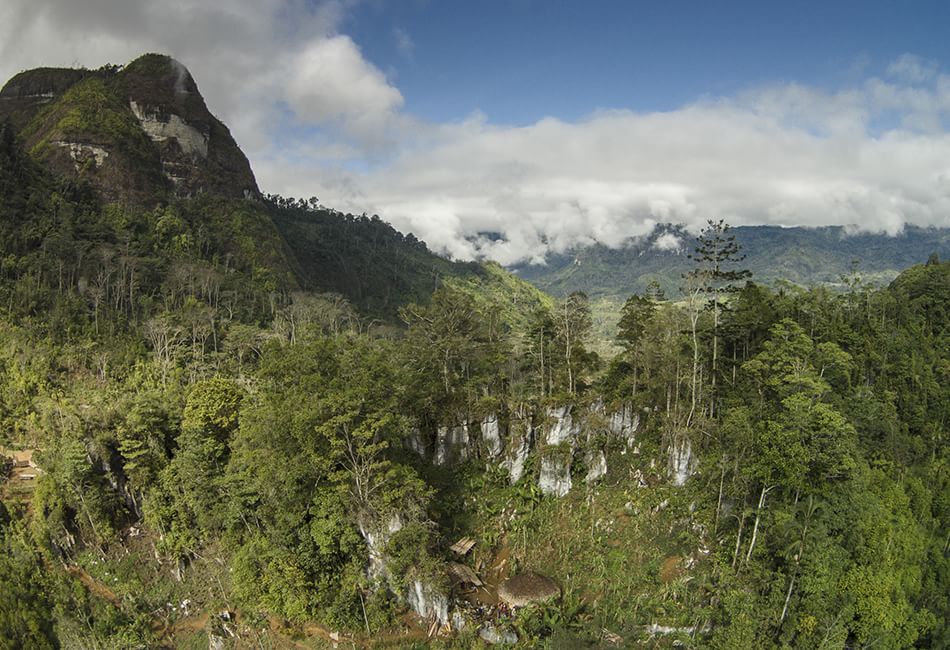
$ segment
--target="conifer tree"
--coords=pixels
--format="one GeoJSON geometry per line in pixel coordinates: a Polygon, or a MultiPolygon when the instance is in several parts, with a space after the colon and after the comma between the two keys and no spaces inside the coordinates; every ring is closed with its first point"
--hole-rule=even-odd
{"type": "Polygon", "coordinates": [[[750,270],[734,268],[737,264],[745,259],[745,255],[741,253],[741,246],[736,240],[735,236],[729,233],[731,227],[721,218],[719,221],[708,220],[707,225],[698,235],[694,251],[688,257],[696,263],[696,267],[686,274],[698,291],[708,297],[705,308],[712,312],[713,319],[712,332],[711,376],[712,389],[711,396],[715,400],[717,382],[720,332],[723,311],[729,308],[725,302],[728,295],[737,292],[740,288],[737,283],[752,276],[750,270]]]}

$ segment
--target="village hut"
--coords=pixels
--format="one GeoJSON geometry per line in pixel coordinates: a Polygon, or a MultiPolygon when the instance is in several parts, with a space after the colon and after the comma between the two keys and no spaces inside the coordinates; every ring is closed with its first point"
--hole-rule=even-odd
{"type": "Polygon", "coordinates": [[[15,468],[37,468],[33,458],[34,451],[32,449],[28,450],[12,451],[13,464],[15,468]]]}
{"type": "Polygon", "coordinates": [[[532,572],[517,575],[501,583],[498,588],[498,595],[501,600],[512,607],[520,607],[535,603],[541,603],[557,599],[561,595],[561,590],[553,580],[532,572]]]}

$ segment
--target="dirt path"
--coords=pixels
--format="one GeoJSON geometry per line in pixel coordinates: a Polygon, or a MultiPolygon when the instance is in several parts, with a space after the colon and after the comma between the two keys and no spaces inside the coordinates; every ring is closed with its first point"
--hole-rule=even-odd
{"type": "Polygon", "coordinates": [[[120,607],[121,601],[115,593],[105,585],[94,578],[78,565],[71,565],[66,568],[67,573],[79,580],[91,593],[107,601],[116,607],[120,607]]]}
{"type": "Polygon", "coordinates": [[[494,553],[487,565],[480,575],[483,585],[461,595],[463,598],[476,605],[492,607],[498,604],[497,588],[500,583],[508,577],[510,561],[510,549],[506,536],[501,539],[498,549],[494,553]]]}

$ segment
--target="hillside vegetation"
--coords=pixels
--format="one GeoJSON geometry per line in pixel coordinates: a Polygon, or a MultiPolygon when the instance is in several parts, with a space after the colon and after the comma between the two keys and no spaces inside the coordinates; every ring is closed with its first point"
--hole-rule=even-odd
{"type": "MultiPolygon", "coordinates": [[[[950,264],[935,256],[881,288],[855,279],[842,290],[761,285],[747,274],[726,224],[709,222],[675,293],[656,285],[624,297],[616,327],[597,323],[587,295],[548,296],[496,265],[452,264],[375,217],[343,215],[312,201],[289,199],[203,185],[207,167],[178,166],[155,202],[142,200],[95,173],[61,170],[10,121],[0,128],[0,625],[0,648],[105,648],[479,647],[500,639],[525,647],[904,648],[950,646],[950,477],[947,438],[950,401],[950,264]],[[507,578],[545,587],[546,599],[521,607],[505,601],[507,578]],[[595,326],[613,339],[615,354],[594,346],[595,326]]],[[[171,60],[152,56],[136,67],[140,82],[156,74],[156,87],[138,91],[188,122],[194,105],[161,93],[171,60]]],[[[35,119],[68,113],[69,93],[91,79],[113,93],[122,70],[54,79],[58,99],[34,110],[35,119]]],[[[181,163],[179,144],[144,141],[161,160],[181,163]]]]}

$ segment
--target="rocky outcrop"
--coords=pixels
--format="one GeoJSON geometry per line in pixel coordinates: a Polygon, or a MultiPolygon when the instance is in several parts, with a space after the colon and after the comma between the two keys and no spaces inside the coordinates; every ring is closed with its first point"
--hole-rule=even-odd
{"type": "Polygon", "coordinates": [[[368,562],[366,570],[367,576],[377,587],[394,593],[397,599],[406,604],[422,619],[428,623],[436,623],[439,629],[445,627],[459,629],[464,622],[460,616],[450,617],[449,607],[451,603],[449,594],[434,582],[418,577],[411,580],[405,593],[394,587],[393,577],[390,573],[386,549],[392,536],[403,528],[403,519],[396,513],[384,521],[376,521],[372,516],[364,516],[359,524],[359,529],[367,548],[368,562]]]}
{"type": "Polygon", "coordinates": [[[433,460],[435,465],[441,466],[465,460],[470,456],[471,446],[468,424],[450,427],[446,426],[438,427],[435,454],[433,460]]]}
{"type": "Polygon", "coordinates": [[[517,483],[523,475],[526,462],[533,447],[535,431],[529,416],[523,412],[512,418],[509,427],[509,440],[507,446],[508,453],[501,465],[509,472],[509,480],[511,484],[517,483]]]}
{"type": "Polygon", "coordinates": [[[622,404],[619,409],[608,415],[607,426],[610,433],[624,440],[628,448],[635,444],[635,435],[639,429],[640,421],[640,417],[629,404],[622,404]]]}
{"type": "Polygon", "coordinates": [[[167,56],[148,53],[123,68],[113,66],[94,71],[44,68],[23,72],[10,79],[0,91],[0,122],[9,119],[29,152],[55,172],[68,177],[80,177],[98,189],[105,199],[150,206],[167,200],[170,194],[180,197],[208,194],[233,199],[260,196],[250,165],[225,126],[210,113],[190,73],[183,65],[167,56]]]}
{"type": "Polygon", "coordinates": [[[572,488],[571,471],[573,457],[581,430],[579,421],[572,416],[572,405],[548,410],[547,419],[550,423],[544,437],[545,447],[542,451],[541,467],[538,484],[542,493],[559,497],[565,496],[572,488]]]}
{"type": "Polygon", "coordinates": [[[538,484],[543,494],[562,497],[569,493],[572,486],[571,471],[571,455],[555,454],[542,458],[538,484]]]}
{"type": "Polygon", "coordinates": [[[184,121],[180,116],[173,114],[162,115],[158,113],[151,113],[131,99],[130,108],[148,137],[154,142],[163,143],[171,139],[175,141],[183,155],[202,158],[207,158],[209,133],[200,130],[184,121]]]}
{"type": "Polygon", "coordinates": [[[367,576],[373,580],[387,577],[388,573],[385,549],[392,535],[402,529],[403,523],[399,515],[394,515],[385,522],[372,521],[367,518],[360,522],[359,529],[367,548],[369,562],[367,568],[367,576]]]}
{"type": "Polygon", "coordinates": [[[208,193],[234,198],[260,195],[248,161],[235,142],[226,126],[210,113],[191,74],[180,62],[164,55],[148,54],[131,63],[117,75],[116,86],[143,131],[158,149],[164,174],[171,181],[175,194],[182,197],[208,193]]]}
{"type": "Polygon", "coordinates": [[[422,431],[419,427],[414,427],[404,441],[405,447],[423,459],[426,457],[426,446],[424,437],[422,431]]]}
{"type": "Polygon", "coordinates": [[[494,460],[501,456],[504,447],[503,446],[500,422],[498,416],[493,414],[482,419],[480,426],[481,436],[485,451],[486,457],[490,460],[494,460]]]}
{"type": "MultiPolygon", "coordinates": [[[[561,497],[569,493],[573,486],[572,472],[577,455],[582,453],[585,468],[584,481],[589,485],[604,477],[608,470],[607,446],[611,439],[623,441],[623,454],[630,448],[637,455],[636,435],[642,418],[628,404],[608,411],[602,402],[596,402],[587,408],[571,404],[547,409],[536,427],[531,413],[522,410],[513,413],[504,421],[495,413],[469,423],[442,426],[437,429],[431,462],[438,466],[445,466],[478,456],[489,463],[497,463],[508,472],[510,482],[514,484],[523,477],[528,460],[534,452],[538,455],[538,485],[544,494],[561,497]]],[[[422,432],[416,428],[405,441],[405,446],[424,459],[428,455],[422,432]]]]}
{"type": "Polygon", "coordinates": [[[492,622],[486,622],[479,628],[478,633],[479,638],[489,645],[513,645],[517,643],[519,638],[516,632],[510,629],[497,627],[492,622]]]}
{"type": "Polygon", "coordinates": [[[588,484],[593,483],[606,475],[607,471],[607,461],[605,453],[602,449],[589,449],[586,460],[588,470],[584,480],[588,484]]]}
{"type": "Polygon", "coordinates": [[[105,148],[92,144],[77,142],[71,142],[55,140],[51,143],[66,150],[74,162],[76,171],[81,171],[84,166],[91,163],[96,168],[102,167],[110,154],[105,148]]]}
{"type": "Polygon", "coordinates": [[[447,594],[430,584],[417,579],[411,583],[406,597],[406,601],[410,608],[424,621],[437,623],[438,627],[451,626],[451,620],[449,614],[449,598],[447,594]]]}
{"type": "Polygon", "coordinates": [[[688,478],[694,474],[696,470],[697,461],[692,452],[691,443],[688,437],[684,435],[679,435],[674,438],[673,444],[669,447],[669,457],[668,461],[671,481],[673,485],[678,486],[684,485],[688,478]]]}
{"type": "Polygon", "coordinates": [[[580,424],[572,415],[573,407],[569,405],[563,407],[550,409],[547,414],[548,419],[552,422],[545,435],[545,441],[547,445],[559,445],[565,442],[569,442],[573,443],[577,438],[580,432],[580,424]]]}
{"type": "Polygon", "coordinates": [[[15,130],[20,131],[31,121],[42,108],[56,99],[78,82],[90,76],[103,76],[108,73],[100,71],[79,70],[62,68],[38,68],[19,73],[10,79],[0,90],[0,123],[9,119],[15,130]]]}

